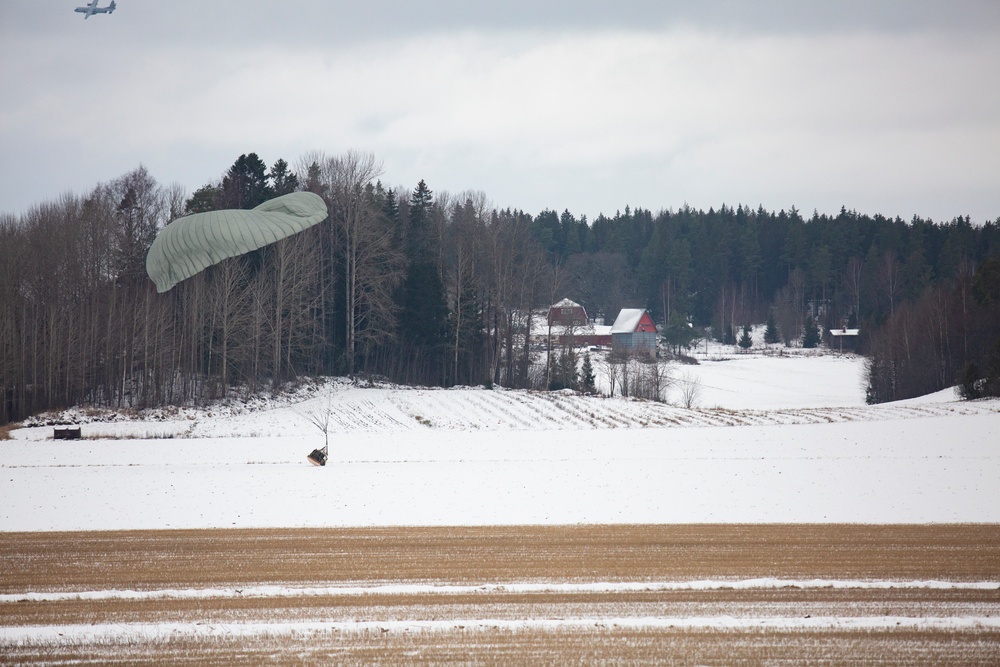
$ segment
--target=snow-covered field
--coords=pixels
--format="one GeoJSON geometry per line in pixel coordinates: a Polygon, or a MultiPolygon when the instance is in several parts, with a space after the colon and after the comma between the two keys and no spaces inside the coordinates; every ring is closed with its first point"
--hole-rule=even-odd
{"type": "MultiPolygon", "coordinates": [[[[680,654],[688,664],[760,663],[781,654],[791,663],[828,661],[987,664],[1000,657],[997,590],[989,547],[994,526],[874,526],[880,535],[894,528],[912,531],[885,546],[912,554],[895,560],[877,547],[863,563],[885,565],[883,574],[856,566],[832,578],[827,552],[842,524],[1000,523],[1000,401],[959,402],[951,391],[895,404],[865,406],[860,358],[834,355],[737,355],[714,350],[700,354],[700,366],[677,366],[675,377],[701,386],[697,408],[681,409],[677,387],[668,397],[675,405],[628,399],[484,389],[441,390],[355,385],[341,379],[303,386],[293,393],[206,407],[125,415],[79,410],[38,418],[0,445],[0,531],[31,531],[11,538],[9,567],[32,572],[40,554],[63,548],[76,583],[33,575],[0,594],[0,651],[15,661],[202,662],[210,655],[232,664],[265,660],[279,664],[442,662],[536,663],[561,662],[652,663],[680,654]],[[563,567],[538,579],[518,565],[505,576],[493,575],[485,556],[473,582],[433,578],[434,567],[407,575],[365,564],[388,548],[367,539],[380,526],[474,526],[474,531],[508,530],[677,530],[683,524],[832,524],[776,527],[808,535],[800,545],[791,534],[768,558],[746,553],[742,525],[719,546],[727,555],[706,578],[658,578],[638,563],[628,577],[606,577],[607,564],[624,561],[598,556],[573,578],[563,567]],[[188,559],[173,554],[166,542],[241,539],[242,531],[48,534],[56,530],[363,527],[358,568],[330,566],[315,580],[288,580],[262,564],[223,576],[184,574],[188,559]],[[944,547],[948,564],[975,562],[974,574],[936,561],[925,580],[905,576],[906,567],[932,560],[944,547]],[[331,461],[323,468],[308,464],[306,455],[325,441],[314,421],[328,416],[331,461]],[[52,441],[53,423],[82,423],[84,441],[52,441]],[[780,549],[792,549],[816,574],[796,577],[780,549]],[[137,584],[132,569],[150,562],[159,586],[137,584]],[[930,529],[956,534],[926,546],[912,537],[930,529]],[[119,557],[118,540],[126,540],[139,566],[119,557]],[[30,550],[40,537],[55,540],[51,549],[30,550]],[[738,560],[758,574],[740,578],[738,560]],[[110,551],[91,548],[110,539],[110,551]]],[[[293,564],[316,549],[305,536],[267,530],[293,564]]],[[[477,564],[489,539],[454,538],[477,564]]],[[[629,563],[629,544],[595,538],[584,550],[619,549],[629,563]]],[[[402,535],[398,567],[406,567],[419,544],[402,535]]],[[[707,537],[685,552],[692,563],[701,563],[707,537]]],[[[555,538],[551,557],[568,559],[566,543],[555,538]]],[[[673,562],[662,542],[652,563],[673,562]]],[[[323,541],[321,562],[340,557],[323,541]]],[[[725,532],[726,526],[689,526],[695,530],[725,532]]],[[[385,535],[426,529],[392,528],[385,535]]],[[[441,562],[430,545],[428,564],[441,562]]]]}
{"type": "Polygon", "coordinates": [[[0,472],[3,483],[0,531],[27,531],[165,528],[618,523],[692,523],[831,522],[900,523],[1000,521],[1000,401],[958,402],[951,391],[899,404],[865,406],[859,358],[847,356],[714,356],[677,370],[702,386],[701,408],[689,409],[645,401],[486,389],[442,390],[354,386],[342,380],[305,388],[292,396],[146,415],[127,420],[73,412],[62,417],[83,422],[84,441],[53,441],[51,425],[14,430],[13,441],[0,443],[0,472]],[[308,464],[306,456],[324,437],[307,416],[330,413],[330,463],[322,469],[308,464]]]}

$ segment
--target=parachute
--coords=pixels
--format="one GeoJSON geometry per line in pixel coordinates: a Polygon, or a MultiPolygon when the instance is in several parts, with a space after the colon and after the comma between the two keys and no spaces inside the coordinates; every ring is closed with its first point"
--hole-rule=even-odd
{"type": "Polygon", "coordinates": [[[178,283],[227,258],[242,255],[302,231],[320,222],[328,216],[327,207],[321,196],[308,192],[296,192],[271,199],[250,210],[229,209],[194,214],[178,218],[159,231],[146,257],[146,270],[160,293],[166,292],[178,283]]]}

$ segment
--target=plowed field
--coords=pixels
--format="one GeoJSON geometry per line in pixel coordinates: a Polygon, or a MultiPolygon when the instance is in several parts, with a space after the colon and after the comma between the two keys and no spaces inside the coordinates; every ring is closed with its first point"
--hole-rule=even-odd
{"type": "Polygon", "coordinates": [[[158,531],[0,534],[0,662],[24,664],[358,664],[465,663],[508,664],[582,663],[629,664],[1000,664],[1000,525],[867,526],[843,525],[691,525],[158,531]]]}

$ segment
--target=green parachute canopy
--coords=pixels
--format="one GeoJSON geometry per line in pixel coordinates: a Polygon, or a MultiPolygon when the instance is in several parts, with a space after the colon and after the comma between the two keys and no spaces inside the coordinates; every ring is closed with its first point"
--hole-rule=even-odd
{"type": "Polygon", "coordinates": [[[241,255],[300,232],[320,222],[327,217],[327,207],[321,196],[308,192],[295,192],[269,200],[250,210],[229,209],[194,214],[178,218],[159,231],[146,257],[147,272],[161,294],[178,283],[227,258],[241,255]]]}

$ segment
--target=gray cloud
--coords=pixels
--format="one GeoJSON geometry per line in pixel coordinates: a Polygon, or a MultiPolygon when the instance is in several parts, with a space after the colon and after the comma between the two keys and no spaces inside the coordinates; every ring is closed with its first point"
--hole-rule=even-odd
{"type": "Polygon", "coordinates": [[[80,192],[144,163],[161,182],[178,182],[191,190],[217,177],[241,152],[256,151],[269,163],[282,156],[291,162],[308,150],[369,149],[385,162],[387,180],[411,186],[422,177],[436,190],[482,189],[501,206],[567,208],[591,217],[632,204],[651,208],[731,204],[832,211],[844,205],[866,212],[945,219],[965,213],[980,221],[1000,216],[1000,184],[994,156],[1000,153],[1000,92],[993,81],[1000,65],[1000,3],[837,2],[706,3],[484,2],[137,2],[121,0],[116,14],[82,21],[69,3],[13,1],[0,5],[0,83],[11,94],[0,97],[0,211],[16,211],[70,189],[80,192]]]}

